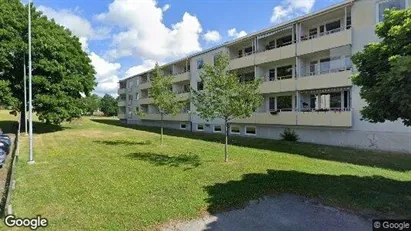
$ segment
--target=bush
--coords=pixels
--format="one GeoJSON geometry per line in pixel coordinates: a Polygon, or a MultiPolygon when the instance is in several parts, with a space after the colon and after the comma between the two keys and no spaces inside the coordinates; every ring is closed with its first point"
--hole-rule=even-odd
{"type": "Polygon", "coordinates": [[[289,128],[285,128],[284,132],[280,134],[280,135],[282,139],[282,140],[287,141],[291,141],[295,142],[299,140],[299,136],[295,133],[295,131],[289,128]]]}

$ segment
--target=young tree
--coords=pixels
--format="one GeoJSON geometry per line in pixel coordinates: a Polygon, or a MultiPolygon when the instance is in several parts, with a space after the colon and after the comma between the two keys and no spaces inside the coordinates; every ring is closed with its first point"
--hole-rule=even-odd
{"type": "Polygon", "coordinates": [[[101,104],[100,107],[102,112],[107,116],[113,116],[117,115],[118,105],[118,101],[112,96],[108,94],[105,94],[101,100],[101,104]]]}
{"type": "MultiPolygon", "coordinates": [[[[80,40],[67,29],[50,20],[33,6],[32,11],[32,54],[33,64],[32,68],[33,82],[33,109],[38,115],[39,119],[48,123],[57,124],[80,116],[82,112],[80,101],[82,93],[89,95],[96,85],[94,76],[95,72],[87,53],[82,50],[80,40]]],[[[0,91],[7,91],[12,93],[13,109],[24,112],[24,71],[23,64],[25,59],[27,64],[28,36],[27,32],[28,22],[28,5],[24,6],[19,0],[0,0],[0,81],[8,81],[9,84],[2,84],[0,91]]],[[[0,95],[0,101],[12,102],[0,95]]]]}
{"type": "Polygon", "coordinates": [[[176,93],[172,89],[172,76],[166,76],[157,63],[156,63],[153,75],[151,79],[150,97],[154,99],[154,104],[158,109],[160,114],[161,124],[161,144],[163,144],[163,132],[164,122],[163,124],[164,115],[175,115],[179,113],[183,107],[183,105],[178,99],[176,93]]]}
{"type": "Polygon", "coordinates": [[[406,10],[399,10],[385,11],[383,22],[377,24],[375,31],[378,37],[382,39],[380,42],[372,43],[365,46],[364,50],[357,53],[351,59],[360,73],[353,76],[353,83],[361,87],[360,96],[368,103],[361,111],[362,118],[373,123],[385,122],[386,120],[393,121],[401,119],[404,125],[411,126],[411,7],[406,10]]]}
{"type": "Polygon", "coordinates": [[[193,95],[193,102],[200,117],[206,120],[211,120],[219,118],[224,120],[225,128],[225,147],[224,151],[225,155],[225,162],[228,162],[228,146],[229,122],[236,118],[243,118],[251,116],[254,111],[261,105],[262,99],[259,90],[259,86],[261,83],[261,79],[248,82],[240,82],[237,73],[228,71],[229,59],[227,55],[222,55],[216,60],[216,64],[212,66],[206,64],[200,74],[200,77],[203,84],[203,90],[198,90],[192,89],[193,95]]]}

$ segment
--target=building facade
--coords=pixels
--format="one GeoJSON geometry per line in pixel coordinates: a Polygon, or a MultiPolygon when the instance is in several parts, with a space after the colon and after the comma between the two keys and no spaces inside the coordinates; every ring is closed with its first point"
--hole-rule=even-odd
{"type": "MultiPolygon", "coordinates": [[[[223,121],[218,119],[208,122],[196,115],[194,106],[190,101],[190,88],[198,89],[201,85],[199,74],[204,64],[214,65],[214,58],[225,52],[230,58],[229,69],[237,71],[242,81],[260,78],[264,80],[260,88],[263,99],[262,106],[249,118],[232,120],[230,127],[230,134],[273,139],[278,139],[286,127],[291,128],[299,135],[300,141],[321,144],[411,153],[411,128],[405,126],[399,121],[374,124],[361,120],[360,111],[366,103],[359,97],[359,87],[352,84],[351,77],[356,71],[350,59],[353,54],[363,49],[366,44],[379,40],[374,31],[375,25],[382,20],[384,9],[395,7],[401,9],[411,6],[411,0],[358,0],[343,2],[325,9],[235,40],[162,66],[165,73],[174,76],[172,89],[180,95],[180,99],[188,103],[178,116],[165,116],[165,125],[170,128],[199,132],[222,133],[224,129],[223,121]]],[[[159,126],[160,116],[149,95],[151,70],[120,81],[118,118],[125,123],[159,126]],[[145,116],[135,116],[135,108],[146,112],[145,116]]]]}

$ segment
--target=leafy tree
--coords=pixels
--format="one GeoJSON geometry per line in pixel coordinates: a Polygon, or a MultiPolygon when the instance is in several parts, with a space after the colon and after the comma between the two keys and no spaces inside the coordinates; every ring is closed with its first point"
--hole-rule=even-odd
{"type": "Polygon", "coordinates": [[[103,115],[109,116],[113,116],[117,115],[118,105],[118,103],[116,99],[112,96],[108,94],[105,94],[101,100],[100,110],[105,114],[103,115]]]}
{"type": "MultiPolygon", "coordinates": [[[[95,72],[88,55],[81,48],[81,44],[78,38],[67,29],[57,24],[32,7],[32,53],[33,109],[38,115],[39,119],[48,123],[57,124],[80,116],[82,112],[82,106],[79,102],[82,97],[81,92],[88,96],[96,85],[94,76],[95,72]]],[[[23,64],[25,58],[27,61],[28,41],[28,5],[24,6],[19,0],[0,0],[0,74],[0,81],[8,80],[9,84],[1,84],[1,91],[11,92],[12,99],[2,96],[0,101],[10,102],[15,109],[24,113],[23,64]]]]}
{"type": "Polygon", "coordinates": [[[393,121],[401,119],[404,125],[411,126],[411,8],[404,10],[397,10],[385,11],[383,22],[376,25],[375,32],[381,40],[380,42],[371,43],[365,46],[364,50],[357,53],[351,59],[360,73],[353,76],[353,83],[361,87],[360,96],[368,103],[361,111],[362,118],[373,123],[385,122],[386,120],[393,121]]]}
{"type": "Polygon", "coordinates": [[[203,84],[203,90],[199,90],[192,89],[193,95],[193,102],[201,118],[208,120],[219,118],[224,119],[225,129],[225,161],[228,162],[228,153],[227,148],[228,146],[229,122],[236,118],[243,118],[251,116],[254,111],[261,105],[262,97],[259,92],[259,86],[261,83],[261,79],[248,82],[240,82],[237,73],[228,71],[229,59],[227,55],[221,55],[216,61],[215,66],[206,65],[203,67],[203,71],[200,73],[200,77],[203,84]]]}
{"type": "Polygon", "coordinates": [[[161,144],[163,144],[163,129],[164,125],[163,123],[164,115],[175,115],[179,113],[183,107],[183,104],[179,101],[175,92],[174,93],[171,87],[172,85],[172,76],[166,76],[157,63],[156,63],[153,75],[151,79],[150,97],[154,99],[154,105],[157,107],[160,114],[161,124],[161,144]]]}
{"type": "Polygon", "coordinates": [[[100,108],[101,100],[101,99],[98,95],[94,94],[93,95],[82,98],[83,108],[84,106],[84,111],[89,115],[91,115],[100,108]]]}

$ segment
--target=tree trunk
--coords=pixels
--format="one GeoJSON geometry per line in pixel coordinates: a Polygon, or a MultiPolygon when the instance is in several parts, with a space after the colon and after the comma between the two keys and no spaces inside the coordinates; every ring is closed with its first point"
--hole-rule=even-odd
{"type": "Polygon", "coordinates": [[[161,114],[161,142],[160,142],[162,146],[163,142],[163,114],[161,114]]]}
{"type": "Polygon", "coordinates": [[[225,146],[224,150],[225,154],[225,162],[228,162],[228,149],[227,151],[228,147],[228,134],[229,128],[227,120],[225,120],[225,146]]]}

